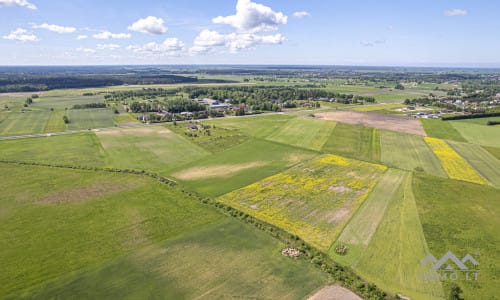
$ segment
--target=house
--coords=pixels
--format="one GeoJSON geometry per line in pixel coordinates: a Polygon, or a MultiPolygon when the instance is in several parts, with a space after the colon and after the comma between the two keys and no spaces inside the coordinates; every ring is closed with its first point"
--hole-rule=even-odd
{"type": "Polygon", "coordinates": [[[193,130],[198,130],[198,127],[195,125],[190,123],[190,124],[187,125],[188,129],[193,130]]]}
{"type": "Polygon", "coordinates": [[[225,103],[223,104],[213,104],[209,105],[209,108],[212,109],[227,109],[231,106],[229,104],[225,104],[225,103]]]}

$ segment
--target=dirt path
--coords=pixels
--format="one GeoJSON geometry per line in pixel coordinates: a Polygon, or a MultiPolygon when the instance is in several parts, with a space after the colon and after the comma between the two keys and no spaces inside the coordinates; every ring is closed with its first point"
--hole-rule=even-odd
{"type": "Polygon", "coordinates": [[[308,298],[308,300],[362,300],[362,298],[355,294],[351,291],[343,287],[339,286],[327,286],[316,292],[315,294],[308,298]]]}

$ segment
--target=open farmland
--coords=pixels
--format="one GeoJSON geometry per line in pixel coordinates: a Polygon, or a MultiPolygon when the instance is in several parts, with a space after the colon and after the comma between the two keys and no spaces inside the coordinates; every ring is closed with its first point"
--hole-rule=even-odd
{"type": "Polygon", "coordinates": [[[399,116],[353,111],[336,111],[334,112],[328,112],[316,113],[315,116],[320,119],[331,120],[354,125],[361,125],[369,127],[384,129],[406,133],[425,136],[426,134],[419,121],[415,119],[399,116]]]}
{"type": "Polygon", "coordinates": [[[468,142],[481,145],[493,147],[500,147],[500,126],[492,126],[480,125],[463,122],[451,122],[452,127],[456,129],[468,142]]]}
{"type": "Polygon", "coordinates": [[[49,120],[50,112],[46,111],[37,111],[33,111],[19,112],[9,112],[7,117],[4,121],[0,123],[0,135],[4,136],[7,135],[19,135],[33,133],[43,133],[48,120],[49,120]]]}
{"type": "Polygon", "coordinates": [[[207,124],[212,124],[223,127],[229,129],[238,129],[243,133],[253,137],[261,138],[265,138],[286,124],[293,116],[282,114],[272,114],[268,115],[258,115],[248,116],[241,118],[224,118],[206,121],[207,124]]]}
{"type": "Polygon", "coordinates": [[[348,159],[333,155],[325,155],[308,162],[301,163],[290,169],[220,197],[218,201],[232,206],[251,215],[282,228],[301,237],[306,241],[325,251],[337,237],[342,229],[373,188],[379,176],[386,170],[384,166],[348,159]]]}
{"type": "Polygon", "coordinates": [[[112,111],[108,109],[76,109],[68,111],[68,115],[70,123],[67,125],[70,130],[82,129],[95,128],[105,128],[114,126],[113,115],[112,111]]]}
{"type": "Polygon", "coordinates": [[[442,139],[458,141],[462,142],[466,142],[463,136],[452,126],[450,121],[445,121],[433,119],[420,119],[427,136],[442,139]]]}

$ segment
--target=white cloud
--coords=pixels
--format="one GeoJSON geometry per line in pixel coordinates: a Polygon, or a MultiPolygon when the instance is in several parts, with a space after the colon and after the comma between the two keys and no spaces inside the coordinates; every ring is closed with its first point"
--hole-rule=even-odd
{"type": "Polygon", "coordinates": [[[361,45],[365,47],[373,47],[374,45],[374,43],[366,41],[364,41],[360,42],[361,45]]]}
{"type": "Polygon", "coordinates": [[[447,10],[444,12],[445,16],[466,16],[468,12],[466,10],[462,9],[449,9],[451,10],[447,10]]]}
{"type": "Polygon", "coordinates": [[[193,55],[210,52],[216,47],[224,46],[228,48],[231,53],[233,53],[253,47],[259,44],[280,44],[285,41],[285,37],[280,34],[270,35],[259,35],[252,33],[241,33],[221,34],[216,31],[205,29],[195,38],[193,45],[189,50],[190,54],[193,55]]]}
{"type": "Polygon", "coordinates": [[[96,47],[97,50],[115,50],[121,47],[119,46],[121,45],[113,44],[98,44],[96,47]]]}
{"type": "Polygon", "coordinates": [[[371,41],[364,41],[360,42],[361,45],[365,47],[372,47],[376,45],[385,44],[386,42],[386,40],[384,39],[377,39],[379,40],[371,41]]]}
{"type": "Polygon", "coordinates": [[[163,34],[167,32],[168,28],[164,25],[164,21],[162,18],[158,18],[153,16],[148,16],[147,18],[141,19],[138,20],[128,27],[129,30],[136,31],[144,33],[157,34],[163,34]]]}
{"type": "Polygon", "coordinates": [[[98,39],[127,39],[131,38],[131,36],[130,34],[120,33],[112,33],[108,31],[104,31],[97,34],[92,35],[93,38],[98,39]]]}
{"type": "Polygon", "coordinates": [[[310,15],[310,13],[306,11],[296,11],[298,12],[294,12],[293,15],[294,17],[299,18],[309,17],[310,15]]]}
{"type": "Polygon", "coordinates": [[[88,54],[92,54],[96,52],[96,50],[88,48],[84,48],[80,47],[76,49],[77,51],[82,52],[88,54]]]}
{"type": "Polygon", "coordinates": [[[155,54],[173,56],[180,55],[184,48],[184,43],[176,38],[168,38],[162,43],[151,42],[143,45],[131,45],[126,48],[136,53],[147,54],[155,54]]]}
{"type": "Polygon", "coordinates": [[[20,28],[17,28],[17,29],[13,31],[8,35],[3,36],[4,39],[13,40],[24,42],[34,42],[39,40],[36,35],[33,34],[24,29],[20,28]]]}
{"type": "Polygon", "coordinates": [[[88,35],[77,35],[79,36],[75,39],[79,40],[83,40],[88,38],[88,35]]]}
{"type": "Polygon", "coordinates": [[[241,32],[253,33],[263,31],[270,31],[277,30],[277,25],[286,24],[288,17],[281,12],[274,12],[271,8],[261,4],[255,3],[250,0],[238,0],[236,7],[236,14],[224,17],[223,15],[212,19],[212,22],[216,24],[225,24],[230,25],[241,32]]]}
{"type": "Polygon", "coordinates": [[[76,28],[74,27],[68,27],[51,24],[44,23],[44,24],[37,25],[33,25],[32,28],[39,29],[45,29],[53,32],[62,33],[72,33],[76,31],[76,28]]]}
{"type": "Polygon", "coordinates": [[[0,6],[18,6],[25,7],[29,9],[35,10],[38,8],[33,4],[31,3],[26,0],[0,0],[0,6]]]}

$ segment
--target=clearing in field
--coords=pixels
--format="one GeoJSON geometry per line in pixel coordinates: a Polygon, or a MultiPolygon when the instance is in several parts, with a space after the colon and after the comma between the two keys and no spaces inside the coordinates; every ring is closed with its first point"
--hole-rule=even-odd
{"type": "Polygon", "coordinates": [[[282,256],[279,251],[285,246],[263,232],[234,220],[226,219],[221,222],[205,226],[201,229],[170,241],[160,243],[137,250],[131,254],[102,266],[73,276],[68,276],[53,283],[45,285],[33,292],[33,298],[44,299],[54,297],[64,299],[73,298],[110,299],[227,299],[231,298],[246,299],[302,299],[328,282],[327,276],[306,260],[295,260],[282,256]]]}
{"type": "Polygon", "coordinates": [[[352,158],[370,161],[379,162],[380,160],[380,144],[379,129],[362,126],[358,126],[341,123],[337,123],[332,133],[322,148],[321,151],[325,153],[333,153],[352,158]]]}
{"type": "MultiPolygon", "coordinates": [[[[498,267],[500,263],[499,247],[500,243],[500,211],[498,203],[498,189],[485,185],[479,185],[460,181],[430,177],[423,174],[418,174],[414,177],[413,186],[419,215],[430,252],[436,257],[442,257],[448,250],[461,258],[470,253],[479,263],[480,274],[477,281],[467,281],[463,280],[456,282],[464,291],[463,299],[496,299],[498,295],[498,288],[500,284],[500,278],[498,274],[498,267]]],[[[445,281],[446,289],[451,281],[445,281]]]]}
{"type": "Polygon", "coordinates": [[[436,119],[420,119],[427,136],[442,139],[458,141],[462,142],[466,142],[463,136],[452,126],[450,121],[444,121],[436,119]]]}
{"type": "Polygon", "coordinates": [[[443,169],[438,159],[426,143],[421,136],[404,134],[391,131],[382,130],[380,134],[381,150],[381,161],[385,164],[399,168],[412,171],[417,170],[422,171],[435,176],[447,177],[446,173],[443,169]]]}
{"type": "Polygon", "coordinates": [[[172,176],[182,181],[184,185],[203,194],[214,196],[219,196],[252,183],[279,172],[300,162],[311,158],[317,154],[307,150],[269,141],[257,139],[253,139],[222,152],[212,155],[203,158],[181,166],[171,172],[172,176]],[[230,177],[224,176],[221,171],[228,168],[228,166],[235,166],[236,168],[232,170],[226,170],[230,173],[230,177]],[[196,174],[195,178],[186,175],[193,174],[193,170],[196,174]]]}
{"type": "Polygon", "coordinates": [[[330,136],[335,127],[336,123],[309,118],[297,117],[289,121],[279,129],[266,138],[270,140],[295,146],[319,151],[330,136]]]}
{"type": "Polygon", "coordinates": [[[355,294],[351,291],[343,287],[334,285],[335,286],[328,286],[323,288],[307,299],[308,300],[362,300],[362,298],[355,294]]]}
{"type": "Polygon", "coordinates": [[[177,135],[164,127],[158,126],[150,126],[148,127],[143,127],[124,129],[116,129],[97,132],[97,136],[101,142],[104,149],[109,158],[110,163],[113,167],[152,171],[164,174],[167,171],[178,166],[200,158],[209,154],[209,152],[177,135]]]}
{"type": "Polygon", "coordinates": [[[71,130],[95,128],[106,128],[114,126],[113,115],[112,111],[109,109],[72,109],[68,111],[68,116],[70,123],[66,126],[71,130]]]}
{"type": "Polygon", "coordinates": [[[492,147],[500,147],[500,126],[487,126],[474,124],[463,122],[451,122],[452,127],[456,129],[468,142],[492,147]]]}
{"type": "Polygon", "coordinates": [[[348,159],[333,155],[326,155],[307,162],[301,163],[290,169],[220,197],[218,201],[232,206],[266,222],[273,224],[301,237],[306,241],[323,250],[327,250],[342,230],[344,226],[370,193],[378,178],[386,170],[385,166],[348,159]]]}
{"type": "Polygon", "coordinates": [[[500,188],[500,160],[497,159],[487,151],[480,146],[475,144],[462,143],[449,141],[451,147],[469,163],[480,175],[488,180],[494,187],[500,188]]]}
{"type": "Polygon", "coordinates": [[[488,182],[481,177],[468,163],[443,140],[437,139],[436,138],[424,137],[425,141],[429,146],[441,162],[441,164],[446,172],[450,178],[460,180],[467,181],[480,184],[487,184],[488,182]]]}
{"type": "Polygon", "coordinates": [[[360,125],[377,128],[424,136],[427,135],[426,134],[419,120],[400,116],[365,112],[347,111],[338,111],[334,112],[324,112],[315,114],[316,117],[327,120],[331,120],[354,125],[360,125]]]}

